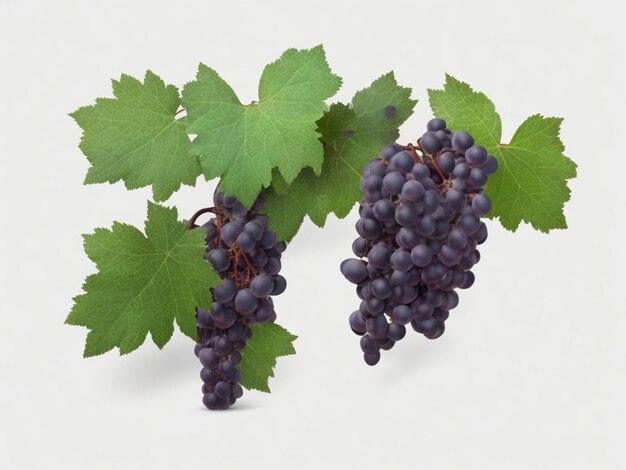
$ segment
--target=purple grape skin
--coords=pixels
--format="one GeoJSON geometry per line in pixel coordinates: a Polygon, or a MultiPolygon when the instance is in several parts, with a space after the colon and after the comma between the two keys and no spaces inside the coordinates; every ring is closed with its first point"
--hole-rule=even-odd
{"type": "Polygon", "coordinates": [[[372,192],[381,190],[383,180],[381,176],[377,175],[370,175],[362,179],[360,185],[361,191],[366,192],[372,192]]]}
{"type": "Polygon", "coordinates": [[[411,308],[406,305],[399,305],[394,308],[392,315],[393,321],[399,324],[404,325],[410,322],[412,317],[412,313],[411,308]]]}
{"type": "Polygon", "coordinates": [[[406,227],[401,227],[396,236],[396,240],[399,246],[406,249],[411,249],[419,243],[423,239],[417,233],[414,229],[406,227]]]}
{"type": "Polygon", "coordinates": [[[218,397],[223,398],[227,398],[230,394],[232,389],[230,383],[227,382],[222,380],[217,383],[215,387],[215,393],[218,397]]]}
{"type": "Polygon", "coordinates": [[[391,158],[390,161],[389,169],[393,171],[398,171],[404,174],[411,172],[415,163],[412,155],[409,151],[403,150],[391,158]]]}
{"type": "Polygon", "coordinates": [[[389,247],[383,243],[379,243],[373,246],[370,251],[368,255],[368,262],[377,268],[382,269],[386,269],[389,265],[390,261],[391,251],[389,247]]]}
{"type": "Polygon", "coordinates": [[[358,238],[356,239],[355,239],[352,245],[352,249],[353,253],[357,256],[362,257],[366,256],[367,253],[369,249],[369,246],[368,241],[362,238],[358,238]]]}
{"type": "Polygon", "coordinates": [[[372,281],[371,286],[371,291],[374,296],[379,299],[386,299],[391,296],[392,288],[390,281],[386,277],[382,277],[372,281]]]}
{"type": "Polygon", "coordinates": [[[397,286],[406,284],[409,280],[410,279],[410,275],[406,272],[399,271],[395,270],[392,274],[390,278],[390,281],[392,285],[397,286]]]}
{"type": "Polygon", "coordinates": [[[388,327],[387,336],[390,340],[395,341],[399,341],[404,338],[406,333],[406,329],[403,325],[396,323],[391,323],[388,327]]]}
{"type": "Polygon", "coordinates": [[[264,271],[268,274],[270,275],[274,275],[278,274],[281,269],[281,263],[279,258],[275,257],[270,257],[264,267],[264,271]]]}
{"type": "Polygon", "coordinates": [[[229,353],[232,348],[232,343],[224,336],[219,336],[215,342],[214,347],[215,352],[219,354],[220,355],[225,355],[229,353]]]}
{"type": "Polygon", "coordinates": [[[211,348],[205,348],[200,351],[199,356],[198,356],[202,365],[206,368],[212,368],[217,365],[219,361],[219,357],[217,353],[211,348]]]}
{"type": "Polygon", "coordinates": [[[411,257],[410,252],[402,249],[397,249],[391,254],[390,258],[390,262],[393,269],[400,271],[406,272],[413,267],[413,263],[411,257]]]}
{"type": "Polygon", "coordinates": [[[488,156],[487,160],[481,168],[485,173],[486,175],[490,176],[496,173],[496,172],[498,168],[498,163],[496,159],[492,156],[488,156]]]}
{"type": "Polygon", "coordinates": [[[478,167],[482,165],[486,162],[488,155],[486,149],[483,147],[478,145],[474,145],[465,151],[465,156],[466,160],[471,166],[478,167]]]}
{"type": "Polygon", "coordinates": [[[418,215],[413,205],[409,205],[401,204],[395,208],[395,221],[400,225],[404,227],[409,227],[414,225],[417,221],[418,215]]]}
{"type": "Polygon", "coordinates": [[[483,188],[487,181],[487,176],[483,170],[479,168],[472,168],[467,178],[467,182],[474,188],[478,189],[483,188]]]}
{"type": "Polygon", "coordinates": [[[368,354],[372,354],[378,352],[379,349],[372,340],[372,338],[368,335],[370,334],[365,334],[365,335],[361,337],[360,344],[361,349],[364,353],[368,354]]]}
{"type": "Polygon", "coordinates": [[[401,199],[407,202],[415,202],[420,200],[424,196],[425,190],[422,184],[419,181],[413,180],[411,181],[407,181],[402,188],[400,195],[401,195],[401,199]]]}
{"type": "Polygon", "coordinates": [[[455,131],[452,135],[452,145],[454,149],[458,152],[462,154],[474,144],[473,137],[468,133],[464,131],[455,131]]]}
{"type": "Polygon", "coordinates": [[[380,338],[384,337],[386,333],[388,328],[388,324],[386,319],[384,315],[378,315],[373,317],[366,320],[366,325],[367,333],[373,338],[380,338]]]}
{"type": "Polygon", "coordinates": [[[228,278],[224,278],[219,286],[215,287],[213,290],[213,299],[218,302],[223,303],[228,302],[233,299],[237,289],[235,282],[228,278]]]}
{"type": "Polygon", "coordinates": [[[381,355],[379,351],[375,351],[377,352],[369,353],[364,353],[364,360],[367,365],[372,366],[376,365],[379,362],[381,355]]]}
{"type": "Polygon", "coordinates": [[[286,280],[283,276],[279,275],[275,275],[274,277],[273,275],[274,284],[274,288],[271,293],[272,296],[276,296],[281,294],[285,291],[287,284],[286,280]]]}
{"type": "Polygon", "coordinates": [[[274,281],[270,274],[265,273],[261,273],[252,280],[250,284],[250,290],[255,297],[262,299],[268,296],[272,291],[274,287],[274,281]]]}
{"type": "Polygon", "coordinates": [[[366,324],[359,310],[352,312],[349,318],[349,323],[352,330],[357,334],[361,335],[366,333],[366,324]]]}
{"type": "Polygon", "coordinates": [[[445,152],[437,156],[436,160],[438,165],[440,169],[444,175],[449,175],[455,168],[455,160],[453,152],[445,152]]]}
{"type": "Polygon", "coordinates": [[[254,312],[258,305],[258,300],[253,294],[249,288],[245,288],[237,292],[234,300],[235,310],[239,313],[245,316],[250,314],[254,312]]]}
{"type": "Polygon", "coordinates": [[[388,199],[381,199],[375,203],[373,207],[373,211],[375,216],[378,220],[383,222],[390,221],[394,220],[396,207],[392,201],[388,199]]]}
{"type": "Polygon", "coordinates": [[[491,209],[491,203],[488,197],[483,194],[475,194],[472,200],[471,205],[477,215],[482,216],[486,215],[491,209]]]}
{"type": "Polygon", "coordinates": [[[363,261],[356,259],[348,259],[343,261],[340,268],[341,272],[347,280],[355,284],[359,283],[368,277],[367,267],[363,261]]]}
{"type": "Polygon", "coordinates": [[[218,272],[223,272],[227,270],[230,266],[230,260],[226,252],[221,248],[210,250],[207,256],[209,261],[218,272]]]}
{"type": "Polygon", "coordinates": [[[444,130],[446,127],[446,123],[443,119],[439,118],[432,118],[427,124],[427,130],[430,131],[435,131],[444,130]]]}
{"type": "Polygon", "coordinates": [[[397,144],[392,144],[382,149],[380,157],[382,161],[387,161],[392,157],[398,153],[403,150],[403,147],[397,144]]]}
{"type": "Polygon", "coordinates": [[[432,259],[433,255],[433,251],[427,246],[423,244],[419,244],[412,249],[410,256],[412,261],[414,265],[420,267],[424,267],[429,265],[432,259]]]}
{"type": "Polygon", "coordinates": [[[419,234],[425,236],[431,235],[434,231],[436,227],[436,223],[434,218],[428,215],[425,215],[418,220],[416,225],[416,229],[419,234]]]}
{"type": "Polygon", "coordinates": [[[238,236],[242,232],[242,227],[238,224],[234,222],[227,222],[222,228],[220,234],[223,241],[229,246],[233,244],[238,236]]]}
{"type": "Polygon", "coordinates": [[[254,238],[255,241],[259,241],[263,235],[264,229],[262,225],[255,221],[249,221],[244,225],[243,230],[247,233],[254,238]]]}
{"type": "Polygon", "coordinates": [[[447,242],[449,246],[456,250],[463,250],[467,245],[467,235],[461,230],[457,228],[454,228],[450,230],[447,238],[447,242]]]}
{"type": "Polygon", "coordinates": [[[367,240],[373,240],[377,239],[381,236],[382,232],[382,228],[380,224],[377,220],[369,218],[365,218],[367,219],[362,219],[362,233],[363,237],[367,240]]]}
{"type": "Polygon", "coordinates": [[[485,224],[481,222],[479,229],[475,232],[473,236],[476,241],[479,245],[485,242],[488,236],[488,233],[487,228],[485,224]]]}
{"type": "Polygon", "coordinates": [[[415,163],[411,170],[411,174],[415,175],[416,180],[421,181],[429,177],[430,175],[430,170],[425,164],[421,163],[415,163]]]}
{"type": "Polygon", "coordinates": [[[382,185],[385,190],[391,195],[395,195],[400,194],[407,179],[401,173],[394,171],[387,174],[383,179],[382,185]]]}
{"type": "Polygon", "coordinates": [[[246,231],[242,231],[235,240],[236,245],[240,247],[243,251],[247,253],[251,251],[256,245],[256,241],[252,234],[246,231]]]}
{"type": "Polygon", "coordinates": [[[431,131],[427,131],[419,140],[419,144],[423,151],[430,155],[434,155],[440,148],[440,144],[439,140],[435,134],[435,133],[431,131]]]}

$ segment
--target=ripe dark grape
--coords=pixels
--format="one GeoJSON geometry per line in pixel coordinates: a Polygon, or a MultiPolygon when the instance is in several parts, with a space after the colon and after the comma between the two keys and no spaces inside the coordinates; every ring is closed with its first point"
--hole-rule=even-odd
{"type": "MultiPolygon", "coordinates": [[[[207,232],[207,247],[205,256],[222,278],[221,284],[212,289],[213,304],[208,312],[199,308],[196,311],[198,343],[194,349],[203,367],[201,374],[203,382],[203,404],[211,410],[225,410],[244,394],[240,382],[241,378],[237,366],[241,360],[241,351],[253,334],[249,324],[274,321],[276,315],[270,295],[280,295],[286,288],[285,278],[278,274],[281,268],[280,258],[286,247],[286,242],[277,242],[276,235],[268,227],[268,217],[259,214],[264,202],[260,197],[248,210],[234,198],[217,191],[214,196],[214,209],[215,217],[201,227],[207,232]]],[[[362,268],[367,276],[367,267],[363,264],[362,268]]]]}
{"type": "Polygon", "coordinates": [[[366,364],[375,365],[380,359],[380,351],[389,349],[406,335],[406,324],[431,340],[443,335],[450,310],[457,307],[460,298],[455,290],[469,288],[476,280],[470,269],[481,259],[476,247],[487,239],[487,227],[480,219],[490,211],[491,204],[483,189],[488,179],[497,169],[497,161],[465,131],[449,131],[444,120],[435,117],[427,124],[427,131],[418,140],[418,145],[412,148],[394,144],[384,148],[379,159],[374,160],[365,167],[360,187],[363,195],[356,227],[360,237],[353,242],[352,251],[359,258],[343,261],[340,271],[349,281],[357,285],[357,294],[362,301],[360,307],[350,315],[349,324],[354,333],[361,336],[360,344],[366,364]]]}

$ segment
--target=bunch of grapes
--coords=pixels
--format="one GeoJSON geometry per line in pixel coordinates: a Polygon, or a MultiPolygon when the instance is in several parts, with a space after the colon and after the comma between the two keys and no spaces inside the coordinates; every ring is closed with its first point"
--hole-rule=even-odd
{"type": "Polygon", "coordinates": [[[380,158],[372,161],[365,167],[361,184],[363,199],[356,228],[359,235],[351,247],[358,259],[347,259],[341,265],[341,272],[351,282],[357,285],[357,294],[362,301],[359,308],[349,318],[350,328],[361,337],[360,343],[366,364],[374,365],[380,360],[380,350],[387,350],[406,335],[406,325],[410,324],[415,331],[431,339],[442,336],[450,310],[458,305],[459,298],[455,288],[469,288],[475,280],[471,268],[481,259],[477,247],[487,239],[487,227],[481,219],[491,208],[490,200],[482,192],[489,176],[497,171],[497,161],[481,146],[475,145],[471,135],[463,131],[450,132],[442,119],[436,118],[428,122],[426,131],[414,146],[393,144],[383,149],[380,158]]]}
{"type": "Polygon", "coordinates": [[[268,217],[259,214],[263,204],[262,198],[257,199],[249,211],[233,197],[216,192],[214,196],[214,207],[199,211],[190,222],[192,228],[198,214],[211,211],[216,216],[200,227],[207,232],[206,258],[219,274],[222,280],[220,285],[212,289],[213,303],[209,311],[196,309],[198,340],[195,351],[203,367],[201,374],[204,405],[210,409],[226,409],[242,396],[241,378],[237,366],[241,359],[241,352],[252,335],[250,324],[272,322],[277,318],[271,296],[281,294],[286,289],[286,279],[279,274],[281,267],[281,254],[286,248],[286,242],[277,242],[275,233],[268,228],[268,217]]]}

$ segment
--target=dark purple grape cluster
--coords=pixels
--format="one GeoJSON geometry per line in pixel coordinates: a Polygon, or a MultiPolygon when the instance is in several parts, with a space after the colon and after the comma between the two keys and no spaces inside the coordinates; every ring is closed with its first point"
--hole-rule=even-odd
{"type": "Polygon", "coordinates": [[[358,259],[347,259],[341,265],[341,272],[351,282],[357,285],[357,294],[362,300],[359,309],[350,315],[349,324],[355,333],[362,336],[360,343],[366,364],[374,365],[380,360],[380,350],[387,350],[406,335],[406,325],[410,323],[414,330],[431,339],[442,336],[450,310],[458,305],[459,298],[455,288],[469,288],[475,280],[471,268],[481,259],[477,247],[487,239],[487,227],[480,219],[490,211],[490,201],[482,192],[489,176],[497,171],[497,161],[465,131],[449,131],[444,120],[436,118],[428,122],[427,129],[415,146],[393,144],[383,149],[380,158],[373,160],[365,167],[361,184],[363,199],[356,228],[359,235],[351,247],[358,259]]]}
{"type": "Polygon", "coordinates": [[[200,227],[207,232],[206,258],[222,278],[221,284],[212,290],[213,303],[209,311],[197,309],[196,314],[198,334],[198,342],[195,351],[203,366],[201,373],[204,405],[210,409],[226,409],[242,396],[241,378],[237,366],[241,360],[241,351],[252,334],[250,324],[272,322],[277,318],[271,296],[281,294],[286,289],[286,279],[279,274],[281,267],[281,254],[286,248],[286,242],[277,242],[275,233],[269,229],[267,216],[259,214],[263,204],[262,198],[258,199],[249,210],[233,197],[216,192],[214,196],[214,217],[200,227]]]}

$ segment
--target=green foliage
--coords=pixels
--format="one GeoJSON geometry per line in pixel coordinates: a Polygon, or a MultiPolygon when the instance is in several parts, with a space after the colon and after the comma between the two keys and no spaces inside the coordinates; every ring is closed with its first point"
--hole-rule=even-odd
{"type": "MultiPolygon", "coordinates": [[[[113,82],[113,98],[98,98],[94,105],[80,108],[71,115],[83,130],[80,147],[91,164],[84,183],[123,182],[130,189],[151,186],[155,201],[167,200],[182,184],[193,185],[201,173],[208,180],[220,178],[220,189],[249,207],[262,191],[270,226],[282,240],[291,241],[307,215],[317,226],[323,226],[331,213],[343,219],[361,198],[359,184],[364,166],[399,137],[398,129],[412,113],[415,105],[410,89],[398,85],[392,72],[384,75],[356,94],[349,104],[325,104],[340,88],[342,80],[331,72],[321,45],[307,50],[289,49],[263,70],[258,89],[258,102],[243,105],[231,87],[212,69],[200,63],[195,79],[184,87],[181,100],[178,90],[148,70],[143,82],[126,75],[113,82]],[[182,104],[187,117],[177,119],[182,104]]],[[[122,355],[139,348],[149,333],[159,348],[163,347],[174,333],[174,320],[185,335],[196,339],[195,307],[210,308],[210,289],[220,284],[220,279],[203,256],[206,248],[204,230],[188,230],[177,218],[176,209],[149,203],[145,234],[136,228],[116,221],[111,229],[99,229],[84,238],[85,251],[99,271],[88,277],[65,323],[89,328],[84,356],[99,355],[117,347],[122,355]]],[[[508,144],[501,143],[501,120],[492,102],[483,94],[472,90],[468,85],[448,75],[443,90],[428,90],[432,112],[446,120],[451,130],[465,129],[499,161],[499,171],[491,177],[485,190],[493,205],[491,213],[509,230],[516,230],[523,221],[542,231],[567,227],[562,208],[571,195],[566,181],[576,176],[576,165],[566,156],[559,135],[561,119],[533,115],[521,124],[508,144]]],[[[268,384],[278,357],[295,354],[295,336],[275,323],[250,325],[254,333],[241,353],[241,385],[247,388],[270,392],[268,384]]]]}
{"type": "Polygon", "coordinates": [[[290,240],[298,230],[307,214],[317,226],[324,226],[328,214],[333,213],[340,218],[345,217],[360,198],[359,182],[363,168],[367,162],[377,157],[383,147],[395,141],[399,136],[398,128],[411,114],[416,102],[410,98],[411,89],[398,86],[393,73],[389,73],[377,79],[368,87],[356,93],[350,105],[334,103],[318,122],[318,129],[325,149],[322,170],[319,176],[309,169],[304,170],[289,186],[275,177],[272,187],[265,194],[265,213],[269,215],[271,227],[277,234],[279,239],[290,240]]]}
{"type": "Polygon", "coordinates": [[[176,209],[149,203],[145,234],[133,226],[115,222],[112,229],[99,228],[92,234],[83,236],[86,254],[97,266],[98,272],[88,277],[83,287],[85,293],[76,297],[74,306],[66,321],[67,324],[84,326],[89,329],[84,353],[85,357],[100,355],[118,346],[121,355],[128,353],[141,346],[149,332],[158,347],[162,348],[172,336],[174,319],[183,333],[192,338],[196,338],[195,310],[197,306],[208,308],[211,303],[210,288],[219,284],[219,278],[208,262],[203,259],[206,232],[199,230],[187,230],[184,224],[178,221],[176,209]]]}
{"type": "Polygon", "coordinates": [[[554,229],[567,227],[563,207],[570,197],[567,180],[576,177],[576,164],[563,154],[564,148],[559,136],[561,118],[546,118],[540,115],[533,115],[521,124],[508,144],[501,143],[501,120],[492,102],[482,93],[475,92],[466,84],[447,74],[443,90],[429,90],[430,105],[435,115],[446,120],[449,128],[466,130],[474,136],[476,142],[484,147],[497,158],[499,165],[497,173],[491,177],[485,189],[492,202],[491,217],[497,217],[506,229],[515,231],[522,221],[529,223],[537,230],[544,232],[554,229]]]}
{"type": "Polygon", "coordinates": [[[239,369],[241,373],[241,385],[248,389],[253,389],[270,393],[268,382],[269,378],[274,376],[273,370],[278,357],[296,354],[292,343],[298,338],[276,323],[251,324],[253,334],[242,351],[242,359],[239,365],[239,369]]]}
{"type": "Polygon", "coordinates": [[[273,168],[277,168],[288,183],[293,181],[303,168],[310,167],[315,174],[320,172],[323,159],[323,149],[319,146],[315,123],[322,115],[325,109],[324,100],[335,94],[341,84],[341,79],[332,73],[327,64],[323,48],[319,46],[308,50],[289,49],[276,61],[265,68],[259,83],[259,102],[246,105],[241,104],[234,91],[213,69],[201,64],[197,73],[196,80],[186,85],[183,91],[183,103],[186,110],[190,133],[197,135],[193,142],[193,151],[198,154],[206,179],[221,177],[220,185],[223,191],[238,198],[244,205],[249,206],[255,199],[262,188],[270,185],[273,168]]]}
{"type": "Polygon", "coordinates": [[[80,147],[91,164],[85,180],[85,184],[124,181],[128,190],[152,185],[154,200],[161,201],[168,199],[182,184],[193,185],[201,171],[196,157],[190,154],[191,145],[184,122],[175,118],[180,102],[179,92],[175,86],[166,84],[157,76],[148,70],[143,82],[124,74],[119,81],[113,81],[113,91],[115,98],[99,98],[94,105],[83,107],[71,114],[83,131],[80,147]]]}

